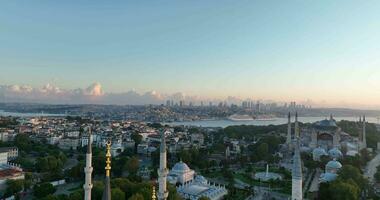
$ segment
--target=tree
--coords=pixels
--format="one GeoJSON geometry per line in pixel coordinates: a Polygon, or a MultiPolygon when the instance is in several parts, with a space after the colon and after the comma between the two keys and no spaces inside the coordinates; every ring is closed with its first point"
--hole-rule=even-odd
{"type": "Polygon", "coordinates": [[[142,195],[138,193],[137,193],[133,195],[129,198],[127,199],[130,200],[144,200],[144,199],[143,195],[142,195]]]}
{"type": "Polygon", "coordinates": [[[366,179],[361,174],[359,169],[351,165],[344,165],[340,171],[339,169],[338,175],[338,179],[345,181],[351,180],[358,186],[362,189],[364,189],[367,185],[368,184],[366,179]]]}
{"type": "Polygon", "coordinates": [[[180,200],[182,199],[179,195],[176,190],[176,187],[174,185],[170,184],[168,184],[168,192],[169,192],[168,196],[168,200],[180,200]]]}
{"type": "Polygon", "coordinates": [[[6,181],[6,188],[4,196],[9,197],[19,192],[23,189],[24,181],[22,180],[12,180],[10,179],[6,181]]]}
{"type": "Polygon", "coordinates": [[[42,198],[41,200],[58,200],[58,197],[52,195],[48,195],[48,196],[42,198]]]}
{"type": "Polygon", "coordinates": [[[39,198],[45,197],[50,194],[53,194],[55,191],[56,190],[52,184],[48,183],[41,183],[43,184],[35,185],[34,188],[34,194],[33,192],[34,196],[35,196],[39,198]]]}
{"type": "Polygon", "coordinates": [[[83,199],[83,195],[81,194],[83,194],[83,190],[78,190],[80,191],[75,191],[75,192],[70,194],[68,198],[68,200],[81,200],[83,199]]]}
{"type": "Polygon", "coordinates": [[[203,196],[198,199],[199,200],[210,200],[210,198],[203,196]]]}
{"type": "Polygon", "coordinates": [[[31,142],[29,136],[26,134],[17,134],[14,141],[16,146],[21,150],[25,151],[29,151],[31,148],[31,142]]]}
{"type": "Polygon", "coordinates": [[[140,144],[142,140],[142,136],[138,133],[134,133],[131,135],[131,139],[134,140],[135,144],[135,153],[137,153],[137,148],[139,144],[140,144]]]}
{"type": "Polygon", "coordinates": [[[124,200],[126,199],[125,194],[120,188],[112,188],[111,192],[111,196],[113,200],[124,200]]]}
{"type": "Polygon", "coordinates": [[[360,191],[359,187],[352,181],[353,182],[334,181],[331,185],[330,191],[334,191],[332,192],[331,193],[331,199],[338,199],[351,200],[355,200],[359,199],[359,195],[360,191]]]}
{"type": "Polygon", "coordinates": [[[132,174],[136,174],[139,168],[139,162],[138,158],[134,157],[131,158],[127,161],[125,165],[125,169],[130,173],[132,174]]]}
{"type": "Polygon", "coordinates": [[[101,181],[94,181],[93,184],[92,193],[91,195],[93,200],[101,200],[102,198],[102,196],[104,188],[104,183],[101,181]]]}

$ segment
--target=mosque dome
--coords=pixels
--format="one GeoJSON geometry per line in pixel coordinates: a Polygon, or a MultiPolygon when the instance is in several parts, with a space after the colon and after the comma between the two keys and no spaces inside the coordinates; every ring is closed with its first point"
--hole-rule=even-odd
{"type": "Polygon", "coordinates": [[[113,143],[111,146],[111,148],[115,149],[120,148],[122,148],[122,145],[119,143],[113,143]]]}
{"type": "Polygon", "coordinates": [[[322,182],[330,182],[336,180],[337,176],[337,174],[331,173],[323,173],[322,175],[321,173],[320,180],[322,182]]]}
{"type": "Polygon", "coordinates": [[[329,153],[329,155],[333,158],[337,158],[335,159],[340,158],[343,156],[343,155],[341,151],[337,148],[332,148],[334,149],[330,149],[328,153],[329,153]]]}
{"type": "Polygon", "coordinates": [[[199,183],[203,184],[207,184],[207,182],[208,182],[206,178],[200,175],[197,175],[194,180],[199,183]]]}
{"type": "Polygon", "coordinates": [[[335,159],[331,161],[330,161],[326,164],[326,168],[340,170],[338,169],[342,168],[342,164],[338,161],[335,159]]]}
{"type": "Polygon", "coordinates": [[[317,148],[315,148],[312,153],[313,155],[313,160],[317,161],[318,159],[319,161],[321,156],[325,156],[328,155],[326,151],[324,151],[326,150],[320,147],[317,148]]]}
{"type": "Polygon", "coordinates": [[[181,160],[180,162],[176,163],[172,169],[174,171],[181,172],[185,172],[190,171],[190,169],[187,164],[182,162],[181,160]]]}
{"type": "Polygon", "coordinates": [[[322,155],[327,155],[326,151],[324,151],[326,150],[320,147],[316,148],[313,150],[313,155],[316,154],[314,155],[324,156],[322,155]]]}

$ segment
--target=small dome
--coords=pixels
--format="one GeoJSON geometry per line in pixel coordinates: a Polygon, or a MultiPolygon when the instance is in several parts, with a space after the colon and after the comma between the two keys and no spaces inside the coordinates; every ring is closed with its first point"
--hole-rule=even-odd
{"type": "Polygon", "coordinates": [[[194,180],[199,183],[206,184],[207,184],[207,179],[204,177],[200,175],[197,175],[194,180]]]}
{"type": "Polygon", "coordinates": [[[330,161],[326,164],[326,168],[334,169],[338,169],[342,168],[342,164],[338,161],[335,159],[331,161],[330,161]]]}
{"type": "Polygon", "coordinates": [[[117,149],[122,148],[122,145],[119,143],[113,143],[111,146],[112,149],[117,149]]]}
{"type": "Polygon", "coordinates": [[[326,151],[324,151],[326,150],[320,147],[317,148],[315,148],[312,153],[314,155],[312,156],[319,159],[321,156],[326,156],[328,155],[326,151]]]}
{"type": "Polygon", "coordinates": [[[321,173],[320,180],[322,182],[330,182],[336,180],[337,176],[337,174],[331,173],[323,173],[322,175],[321,173]]]}
{"type": "Polygon", "coordinates": [[[341,151],[337,148],[332,148],[334,149],[330,149],[328,153],[329,153],[329,155],[333,158],[337,158],[335,159],[340,158],[343,156],[343,155],[341,151]]]}
{"type": "Polygon", "coordinates": [[[172,169],[172,170],[180,172],[185,172],[190,170],[190,168],[186,165],[188,164],[186,164],[181,161],[177,163],[176,163],[172,169]]]}

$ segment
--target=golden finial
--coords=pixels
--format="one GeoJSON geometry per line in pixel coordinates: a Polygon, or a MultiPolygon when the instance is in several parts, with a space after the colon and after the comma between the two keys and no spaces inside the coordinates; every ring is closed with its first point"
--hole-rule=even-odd
{"type": "Polygon", "coordinates": [[[106,176],[108,177],[110,176],[111,164],[111,150],[110,152],[111,146],[111,141],[107,141],[106,144],[106,166],[105,168],[106,172],[106,176]]]}
{"type": "Polygon", "coordinates": [[[153,184],[152,198],[152,200],[156,200],[156,196],[155,187],[153,184]]]}

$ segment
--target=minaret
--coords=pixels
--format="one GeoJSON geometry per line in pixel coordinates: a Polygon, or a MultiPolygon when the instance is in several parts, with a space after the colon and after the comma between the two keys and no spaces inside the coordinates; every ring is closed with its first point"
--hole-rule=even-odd
{"type": "Polygon", "coordinates": [[[300,138],[300,133],[299,130],[300,132],[299,127],[298,118],[298,114],[296,111],[295,118],[295,136],[293,137],[298,138],[300,138]]]}
{"type": "Polygon", "coordinates": [[[165,138],[165,133],[166,132],[162,131],[161,136],[160,155],[160,165],[158,171],[158,180],[159,188],[157,198],[158,196],[158,200],[166,200],[168,196],[167,185],[167,177],[168,173],[167,164],[166,143],[165,138]]]}
{"type": "Polygon", "coordinates": [[[153,184],[152,198],[152,200],[156,200],[156,194],[155,187],[153,184]]]}
{"type": "Polygon", "coordinates": [[[91,146],[92,140],[91,127],[89,127],[88,132],[89,130],[88,142],[87,146],[86,161],[86,165],[84,169],[85,175],[85,182],[83,186],[84,190],[84,200],[91,200],[91,190],[93,186],[92,183],[92,173],[93,169],[92,164],[92,144],[91,146]]]}
{"type": "Polygon", "coordinates": [[[291,140],[291,116],[289,111],[288,116],[288,128],[287,133],[286,144],[288,144],[290,146],[292,138],[291,140]]]}
{"type": "Polygon", "coordinates": [[[108,141],[106,144],[106,165],[105,169],[106,171],[105,184],[105,188],[103,192],[103,196],[102,200],[111,200],[111,194],[110,179],[111,161],[111,150],[110,152],[111,146],[111,141],[108,141]]]}
{"type": "Polygon", "coordinates": [[[366,139],[366,121],[365,116],[364,114],[363,118],[362,137],[362,148],[360,149],[365,149],[367,148],[366,139]]]}
{"type": "Polygon", "coordinates": [[[301,200],[303,199],[302,186],[302,166],[300,153],[299,146],[299,138],[296,138],[296,142],[295,147],[293,159],[292,174],[292,195],[291,199],[294,200],[301,200]]]}

